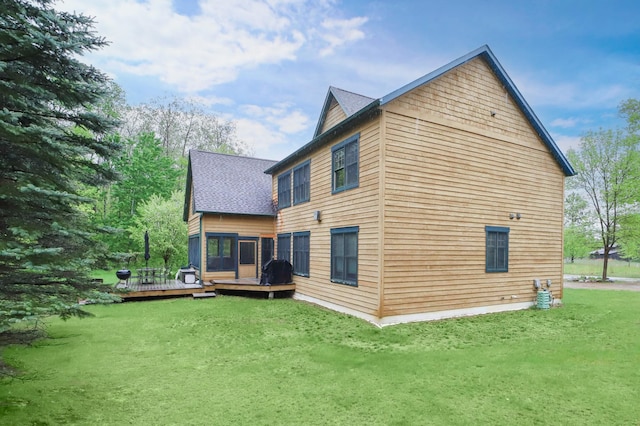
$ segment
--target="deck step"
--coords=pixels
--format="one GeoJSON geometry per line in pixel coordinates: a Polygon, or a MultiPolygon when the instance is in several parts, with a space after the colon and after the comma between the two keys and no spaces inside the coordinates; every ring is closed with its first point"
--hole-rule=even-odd
{"type": "Polygon", "coordinates": [[[206,298],[215,297],[217,296],[215,292],[203,292],[201,293],[193,293],[192,295],[194,299],[199,298],[206,298]]]}

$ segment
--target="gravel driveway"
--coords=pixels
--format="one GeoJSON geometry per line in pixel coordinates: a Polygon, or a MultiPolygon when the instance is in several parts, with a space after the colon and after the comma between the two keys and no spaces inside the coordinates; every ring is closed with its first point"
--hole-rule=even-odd
{"type": "Polygon", "coordinates": [[[576,276],[565,275],[564,280],[564,288],[585,289],[612,290],[635,291],[640,291],[640,280],[628,278],[611,278],[612,282],[603,283],[595,282],[582,282],[574,281],[578,278],[576,276]]]}

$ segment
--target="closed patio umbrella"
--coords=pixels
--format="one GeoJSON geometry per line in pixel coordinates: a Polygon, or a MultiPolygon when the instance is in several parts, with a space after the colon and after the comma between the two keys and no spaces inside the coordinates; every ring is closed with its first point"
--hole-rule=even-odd
{"type": "Polygon", "coordinates": [[[145,266],[148,267],[148,261],[150,257],[149,238],[148,231],[145,231],[144,240],[144,256],[146,264],[145,266]]]}

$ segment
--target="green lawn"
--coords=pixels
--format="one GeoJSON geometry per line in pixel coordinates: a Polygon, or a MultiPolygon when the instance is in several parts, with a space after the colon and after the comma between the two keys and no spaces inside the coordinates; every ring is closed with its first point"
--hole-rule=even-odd
{"type": "MultiPolygon", "coordinates": [[[[574,263],[565,262],[564,267],[564,273],[574,275],[598,277],[602,277],[602,270],[603,260],[586,259],[576,259],[574,263]]],[[[608,267],[608,276],[612,277],[635,278],[640,278],[640,263],[636,262],[631,262],[616,260],[609,260],[608,267]]]]}
{"type": "Polygon", "coordinates": [[[546,311],[530,310],[434,322],[403,325],[379,329],[357,319],[288,299],[265,300],[226,296],[203,300],[179,299],[89,307],[96,317],[83,320],[51,320],[46,327],[51,338],[37,342],[30,347],[12,346],[3,350],[4,360],[25,372],[20,378],[0,380],[0,424],[15,425],[165,425],[255,425],[293,424],[368,425],[591,424],[613,425],[640,424],[640,293],[566,289],[563,307],[546,311]]]}
{"type": "Polygon", "coordinates": [[[91,274],[91,278],[102,279],[105,284],[115,284],[119,281],[116,275],[116,269],[112,270],[94,270],[91,274]]]}

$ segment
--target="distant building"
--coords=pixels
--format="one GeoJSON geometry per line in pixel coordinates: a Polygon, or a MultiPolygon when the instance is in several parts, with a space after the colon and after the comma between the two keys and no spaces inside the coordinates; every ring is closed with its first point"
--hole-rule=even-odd
{"type": "MultiPolygon", "coordinates": [[[[629,260],[622,257],[618,246],[616,243],[609,252],[609,259],[618,260],[629,260]]],[[[600,249],[590,252],[589,257],[592,259],[604,259],[604,248],[600,248],[600,249]]]]}

